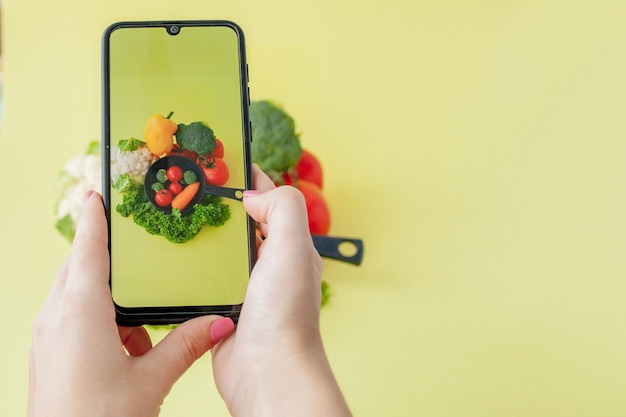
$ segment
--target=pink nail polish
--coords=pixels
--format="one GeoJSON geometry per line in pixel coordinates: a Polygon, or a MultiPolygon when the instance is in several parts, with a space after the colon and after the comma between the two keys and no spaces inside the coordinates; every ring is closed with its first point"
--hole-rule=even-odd
{"type": "Polygon", "coordinates": [[[216,344],[223,339],[232,333],[235,327],[234,322],[229,318],[220,318],[220,319],[212,323],[209,331],[211,340],[215,344],[216,344]]]}
{"type": "Polygon", "coordinates": [[[83,204],[89,199],[94,192],[93,190],[89,190],[85,195],[84,197],[83,204]]]}
{"type": "Polygon", "coordinates": [[[246,197],[251,197],[262,194],[264,192],[257,190],[244,190],[243,192],[243,196],[246,197]]]}

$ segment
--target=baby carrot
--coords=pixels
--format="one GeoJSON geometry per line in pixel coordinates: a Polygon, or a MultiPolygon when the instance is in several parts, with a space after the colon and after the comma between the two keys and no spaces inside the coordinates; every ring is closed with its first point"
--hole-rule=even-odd
{"type": "Polygon", "coordinates": [[[176,208],[181,211],[185,209],[194,197],[198,191],[200,185],[199,181],[194,183],[190,184],[186,187],[172,200],[171,205],[172,209],[176,208]]]}

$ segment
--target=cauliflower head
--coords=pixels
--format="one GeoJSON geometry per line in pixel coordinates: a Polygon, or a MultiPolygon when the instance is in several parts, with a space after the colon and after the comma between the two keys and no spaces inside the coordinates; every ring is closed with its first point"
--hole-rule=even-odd
{"type": "Polygon", "coordinates": [[[131,151],[122,150],[118,147],[111,147],[110,152],[110,159],[111,163],[110,168],[110,173],[112,182],[115,183],[121,175],[127,174],[134,179],[144,177],[150,167],[159,157],[153,155],[146,145],[142,145],[131,151]]]}

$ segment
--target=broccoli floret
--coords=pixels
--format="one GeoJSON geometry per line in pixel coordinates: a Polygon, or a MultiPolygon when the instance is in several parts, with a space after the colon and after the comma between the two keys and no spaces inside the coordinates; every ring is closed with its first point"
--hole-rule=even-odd
{"type": "Polygon", "coordinates": [[[198,180],[196,173],[192,171],[185,171],[183,175],[183,178],[186,184],[191,184],[197,182],[198,180]]]}
{"type": "Polygon", "coordinates": [[[263,170],[267,172],[278,171],[285,171],[295,166],[301,155],[302,151],[298,135],[295,131],[295,124],[293,118],[276,105],[268,101],[257,101],[250,104],[250,117],[252,124],[252,140],[251,148],[253,161],[263,170]]]}
{"type": "Polygon", "coordinates": [[[159,182],[164,183],[168,180],[167,176],[166,171],[165,169],[159,169],[156,174],[156,178],[159,182]]]}
{"type": "Polygon", "coordinates": [[[210,153],[215,149],[216,145],[215,136],[213,130],[203,122],[193,122],[189,125],[179,124],[176,133],[176,139],[178,144],[183,148],[196,152],[201,155],[210,153]]]}

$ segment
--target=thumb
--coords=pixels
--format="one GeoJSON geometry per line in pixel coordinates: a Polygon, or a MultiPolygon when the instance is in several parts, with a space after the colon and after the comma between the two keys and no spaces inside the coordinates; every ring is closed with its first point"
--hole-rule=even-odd
{"type": "Polygon", "coordinates": [[[235,325],[231,319],[217,316],[205,316],[192,319],[182,324],[173,330],[149,352],[142,357],[149,372],[158,372],[158,377],[166,386],[168,390],[192,364],[221,340],[230,335],[234,330],[235,325]]]}

